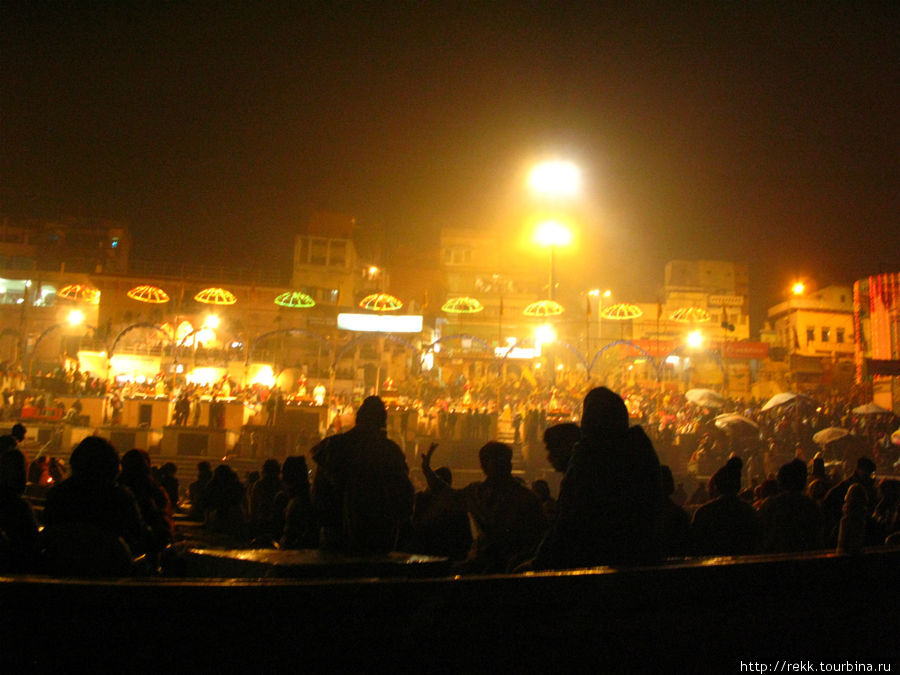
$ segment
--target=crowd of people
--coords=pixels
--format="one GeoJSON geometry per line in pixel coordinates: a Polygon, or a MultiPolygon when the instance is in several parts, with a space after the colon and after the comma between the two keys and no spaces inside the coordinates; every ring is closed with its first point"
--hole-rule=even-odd
{"type": "Polygon", "coordinates": [[[542,437],[549,464],[562,475],[558,496],[554,499],[545,480],[527,484],[513,472],[513,446],[492,439],[478,453],[483,479],[455,488],[450,467],[431,467],[441,445],[433,442],[420,458],[425,487],[416,493],[404,451],[386,435],[388,412],[382,399],[371,395],[359,406],[353,428],[324,438],[305,455],[267,460],[243,482],[231,466],[200,463],[197,477],[181,495],[174,463],[155,469],[146,450],[132,449],[121,456],[106,439],[89,435],[71,453],[67,476],[58,472],[48,480],[49,462],[29,471],[19,445],[25,434],[20,424],[0,440],[0,563],[5,571],[42,571],[54,574],[178,573],[175,512],[202,523],[205,533],[227,547],[320,548],[355,556],[401,551],[448,557],[460,574],[655,564],[668,558],[798,552],[832,549],[854,552],[900,539],[900,482],[890,479],[875,480],[876,464],[870,456],[860,455],[848,476],[829,475],[822,457],[791,457],[759,482],[745,480],[748,458],[732,449],[712,474],[689,495],[660,460],[653,441],[620,395],[600,386],[585,395],[580,423],[568,422],[547,426],[542,437]]]}

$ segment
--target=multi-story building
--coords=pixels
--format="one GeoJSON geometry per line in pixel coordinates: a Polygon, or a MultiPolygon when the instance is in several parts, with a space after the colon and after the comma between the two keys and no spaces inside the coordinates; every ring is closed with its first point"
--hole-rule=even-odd
{"type": "Polygon", "coordinates": [[[852,366],[854,351],[854,339],[853,294],[848,286],[832,285],[816,290],[794,294],[786,300],[770,308],[768,314],[774,347],[787,355],[792,384],[802,387],[827,386],[848,387],[852,379],[852,366]]]}

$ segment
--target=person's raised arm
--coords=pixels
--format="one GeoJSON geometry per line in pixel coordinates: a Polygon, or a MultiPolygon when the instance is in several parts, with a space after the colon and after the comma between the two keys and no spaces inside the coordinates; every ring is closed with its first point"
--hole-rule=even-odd
{"type": "Polygon", "coordinates": [[[422,462],[421,467],[429,488],[432,492],[436,492],[451,487],[441,479],[433,470],[430,464],[431,458],[439,444],[433,441],[426,452],[422,456],[422,462]]]}

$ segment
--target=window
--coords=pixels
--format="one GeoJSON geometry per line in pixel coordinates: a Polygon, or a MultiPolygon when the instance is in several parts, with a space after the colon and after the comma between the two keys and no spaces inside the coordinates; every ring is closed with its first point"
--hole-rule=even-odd
{"type": "Polygon", "coordinates": [[[346,263],[346,242],[342,241],[330,241],[329,264],[331,266],[344,267],[346,263]]]}
{"type": "Polygon", "coordinates": [[[310,254],[309,263],[313,265],[327,265],[327,254],[328,244],[327,240],[321,239],[310,239],[310,254]]]}
{"type": "Polygon", "coordinates": [[[448,265],[460,265],[469,264],[471,261],[471,248],[462,246],[455,246],[444,249],[444,263],[448,265]]]}
{"type": "Polygon", "coordinates": [[[845,342],[845,328],[839,326],[836,330],[836,342],[841,344],[845,342]]]}
{"type": "Polygon", "coordinates": [[[831,331],[830,327],[822,327],[821,332],[821,342],[825,343],[829,342],[830,338],[830,331],[831,331]]]}
{"type": "Polygon", "coordinates": [[[807,327],[806,330],[806,338],[807,342],[811,342],[815,341],[815,328],[813,327],[807,327]]]}

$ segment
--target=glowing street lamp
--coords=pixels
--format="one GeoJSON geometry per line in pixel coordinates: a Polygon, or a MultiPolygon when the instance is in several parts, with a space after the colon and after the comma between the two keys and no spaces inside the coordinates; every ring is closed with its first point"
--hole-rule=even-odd
{"type": "Polygon", "coordinates": [[[535,341],[540,345],[554,342],[556,339],[556,333],[552,326],[548,324],[542,324],[535,329],[535,341]]]}
{"type": "Polygon", "coordinates": [[[566,246],[570,244],[572,240],[572,234],[560,221],[548,220],[539,224],[535,234],[535,241],[542,246],[548,247],[550,256],[549,265],[548,299],[552,301],[554,294],[554,287],[555,247],[560,246],[566,246]]]}
{"type": "Polygon", "coordinates": [[[698,331],[693,331],[687,335],[686,342],[689,347],[694,349],[698,349],[703,346],[704,338],[702,332],[698,331]]]}
{"type": "Polygon", "coordinates": [[[72,326],[77,326],[82,324],[84,320],[84,314],[81,310],[73,309],[68,315],[67,319],[68,323],[72,326]]]}
{"type": "Polygon", "coordinates": [[[805,291],[805,285],[802,281],[798,281],[793,284],[792,289],[793,295],[798,296],[802,296],[805,291]]]}
{"type": "Polygon", "coordinates": [[[536,165],[530,172],[528,182],[531,189],[537,194],[550,197],[574,197],[579,193],[581,186],[581,172],[575,164],[567,161],[549,161],[536,165]]]}

